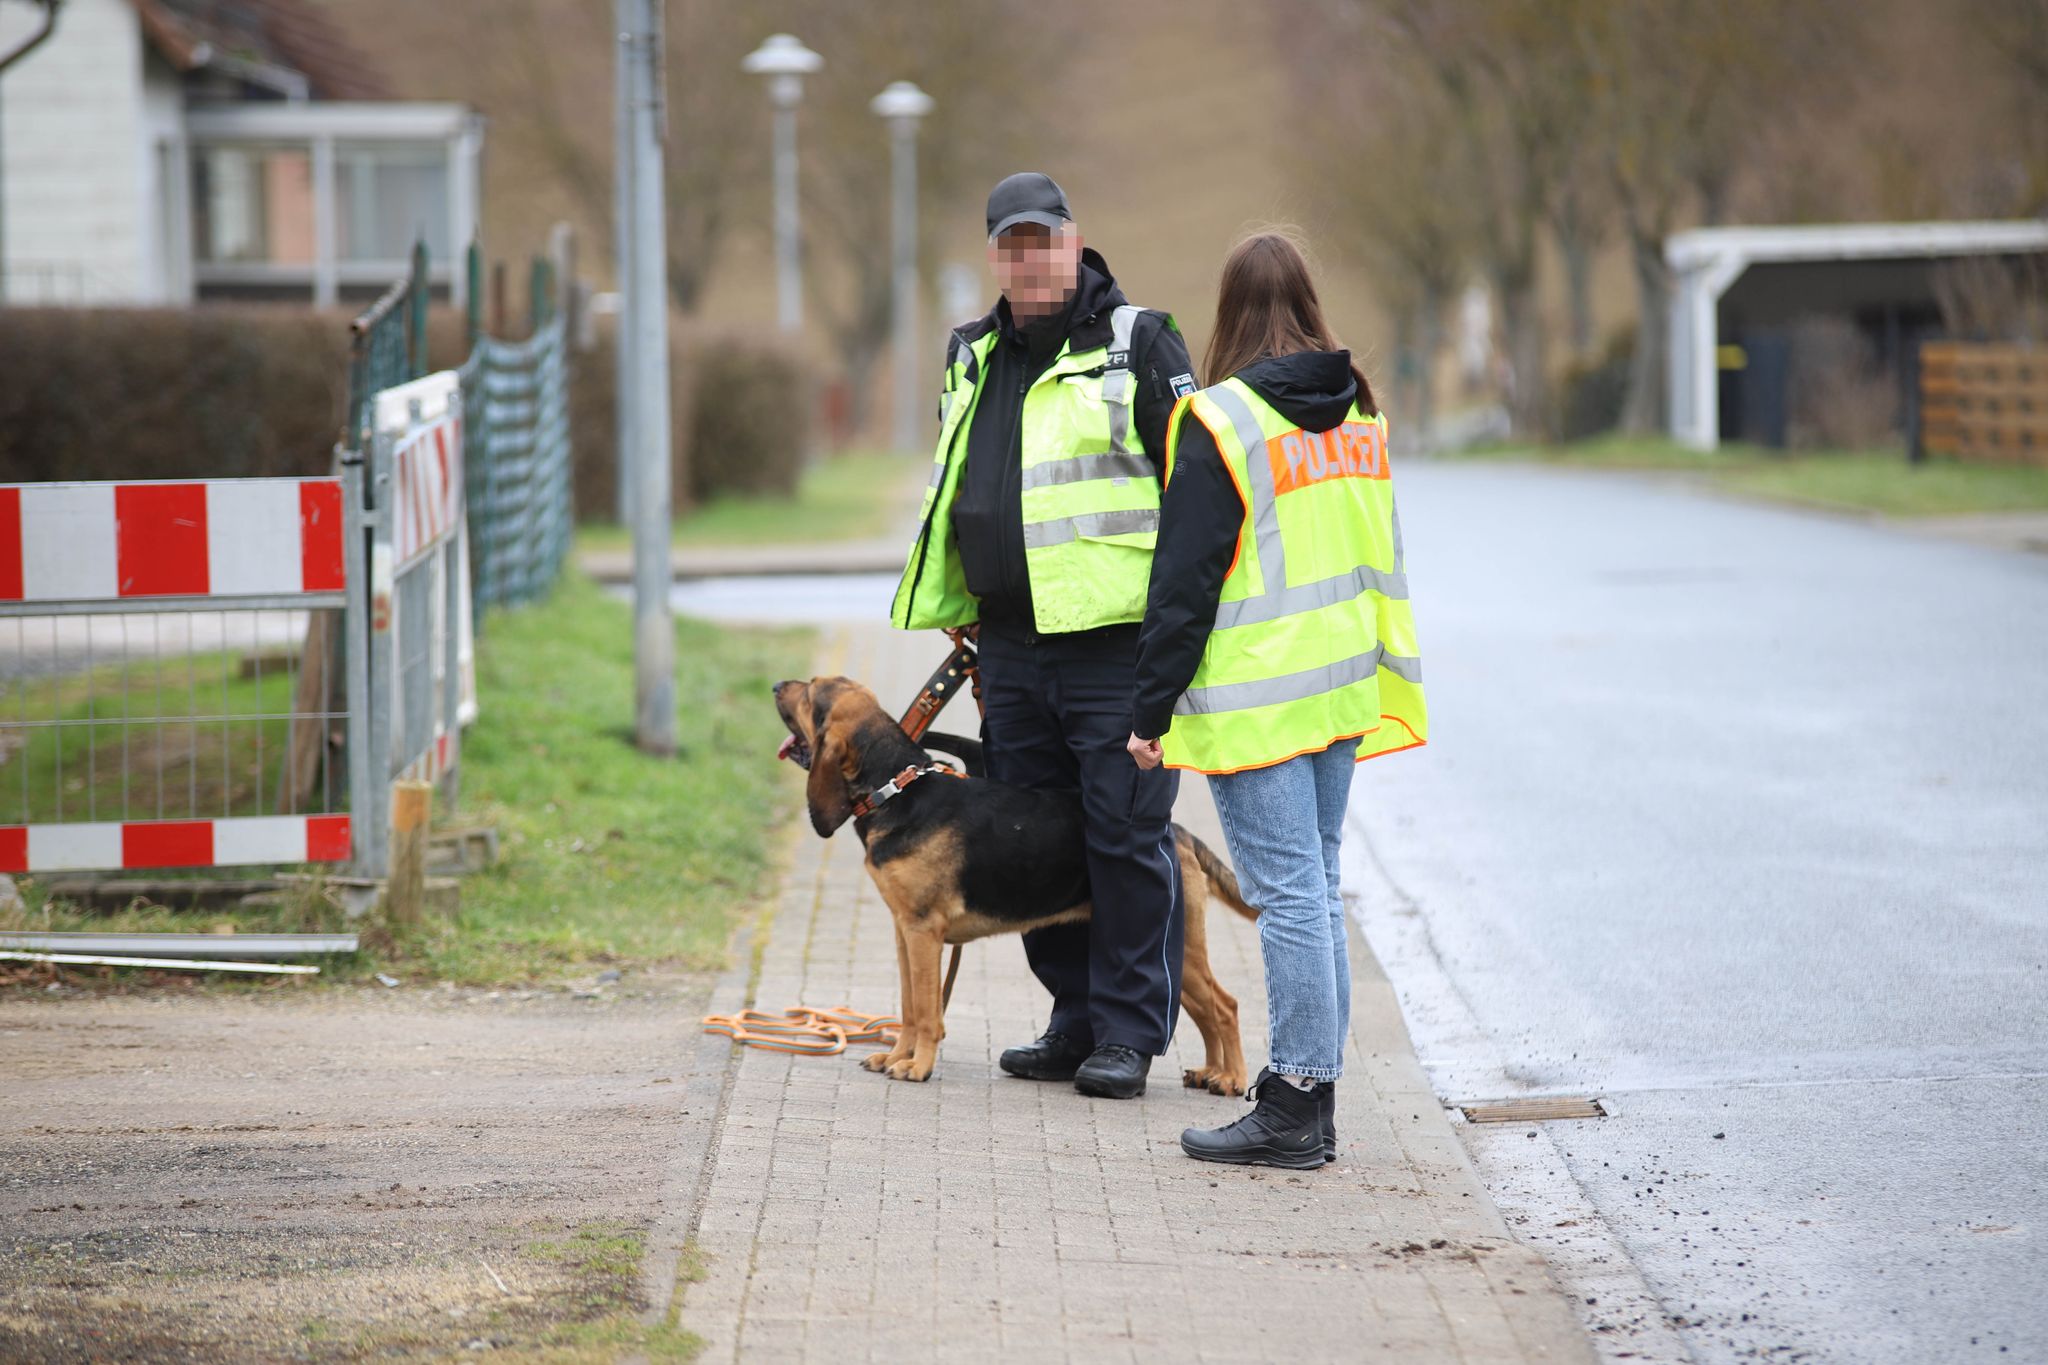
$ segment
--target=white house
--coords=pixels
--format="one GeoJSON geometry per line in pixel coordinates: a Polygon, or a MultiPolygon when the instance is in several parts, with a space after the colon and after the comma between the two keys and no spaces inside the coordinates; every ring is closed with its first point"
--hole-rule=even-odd
{"type": "MultiPolygon", "coordinates": [[[[434,281],[459,300],[465,281],[457,255],[476,233],[482,122],[466,106],[386,100],[384,84],[308,0],[62,0],[52,36],[0,74],[0,303],[146,305],[220,298],[300,299],[325,304],[375,293],[405,271],[415,238],[428,243],[434,281]]],[[[42,26],[42,6],[0,0],[0,61],[42,26]]]]}

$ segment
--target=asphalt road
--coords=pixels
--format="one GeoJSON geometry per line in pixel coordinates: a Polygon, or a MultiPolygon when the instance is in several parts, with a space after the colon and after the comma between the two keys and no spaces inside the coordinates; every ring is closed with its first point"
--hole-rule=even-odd
{"type": "Polygon", "coordinates": [[[1843,1361],[2048,1361],[2048,558],[1937,541],[1854,521],[1711,498],[1626,477],[1487,465],[1410,463],[1397,477],[1432,711],[1432,746],[1362,766],[1354,792],[1346,878],[1442,1098],[1594,1094],[1613,1111],[1606,1120],[1461,1128],[1484,1176],[1527,1237],[1545,1247],[1610,1357],[1843,1361]]]}

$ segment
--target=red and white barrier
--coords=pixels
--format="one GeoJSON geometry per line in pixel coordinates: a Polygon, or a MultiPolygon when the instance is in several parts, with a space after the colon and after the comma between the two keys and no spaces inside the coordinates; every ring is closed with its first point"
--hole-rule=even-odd
{"type": "Polygon", "coordinates": [[[180,820],[71,823],[0,826],[0,873],[215,866],[347,861],[351,855],[350,816],[343,814],[180,820]]]}
{"type": "Polygon", "coordinates": [[[345,587],[342,489],[336,478],[0,485],[0,601],[106,600],[171,596],[295,595],[341,591],[345,587]]]}
{"type": "Polygon", "coordinates": [[[373,417],[377,432],[393,436],[390,488],[391,542],[396,569],[401,570],[458,529],[463,510],[463,439],[458,377],[454,371],[441,371],[377,393],[373,417]]]}
{"type": "Polygon", "coordinates": [[[394,452],[395,469],[393,547],[401,567],[454,531],[462,513],[461,416],[450,411],[434,422],[415,429],[394,452]]]}

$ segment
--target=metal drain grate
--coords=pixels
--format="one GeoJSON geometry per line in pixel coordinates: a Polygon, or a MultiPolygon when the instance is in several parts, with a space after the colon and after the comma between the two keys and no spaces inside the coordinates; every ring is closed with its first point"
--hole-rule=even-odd
{"type": "Polygon", "coordinates": [[[1510,1123],[1607,1117],[1607,1112],[1598,1099],[1577,1097],[1533,1097],[1493,1101],[1462,1103],[1456,1105],[1469,1123],[1510,1123]]]}

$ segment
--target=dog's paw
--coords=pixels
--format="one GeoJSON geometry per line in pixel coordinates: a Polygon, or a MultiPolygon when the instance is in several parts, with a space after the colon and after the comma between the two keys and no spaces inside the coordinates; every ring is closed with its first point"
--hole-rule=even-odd
{"type": "Polygon", "coordinates": [[[1232,1078],[1218,1069],[1204,1067],[1187,1069],[1183,1076],[1183,1085],[1187,1088],[1204,1090],[1217,1095],[1234,1095],[1243,1093],[1243,1078],[1232,1078]]]}
{"type": "Polygon", "coordinates": [[[886,1072],[892,1079],[916,1082],[923,1082],[929,1078],[933,1066],[929,1063],[920,1064],[913,1057],[889,1064],[886,1072]]]}
{"type": "Polygon", "coordinates": [[[881,1072],[889,1067],[894,1056],[892,1052],[878,1052],[871,1054],[862,1061],[862,1065],[868,1072],[881,1072]]]}

